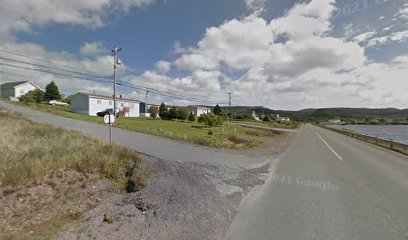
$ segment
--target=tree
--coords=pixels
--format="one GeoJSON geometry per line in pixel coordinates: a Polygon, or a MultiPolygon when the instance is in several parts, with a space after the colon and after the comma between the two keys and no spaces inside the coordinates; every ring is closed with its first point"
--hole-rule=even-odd
{"type": "Polygon", "coordinates": [[[180,107],[179,109],[178,107],[177,114],[177,119],[183,121],[187,119],[188,117],[188,112],[186,108],[180,107]]]}
{"type": "Polygon", "coordinates": [[[170,120],[177,119],[178,114],[178,110],[177,107],[173,106],[172,106],[168,112],[167,116],[167,120],[170,120]]]}
{"type": "Polygon", "coordinates": [[[222,115],[222,110],[218,104],[214,107],[213,112],[214,114],[220,116],[222,115]]]}
{"type": "Polygon", "coordinates": [[[167,111],[168,113],[167,106],[163,103],[162,103],[159,108],[159,114],[160,118],[164,120],[167,119],[167,111]]]}
{"type": "Polygon", "coordinates": [[[265,117],[263,119],[264,122],[271,122],[272,120],[270,116],[269,115],[265,115],[265,117]]]}
{"type": "Polygon", "coordinates": [[[150,106],[150,109],[149,107],[148,112],[153,119],[154,119],[156,118],[159,111],[156,106],[150,106]]]}
{"type": "Polygon", "coordinates": [[[52,81],[46,87],[45,96],[45,100],[49,101],[52,100],[60,100],[61,98],[61,96],[58,87],[55,83],[56,82],[52,81]]]}
{"type": "Polygon", "coordinates": [[[206,114],[204,114],[199,117],[198,120],[199,123],[202,123],[208,128],[220,126],[224,123],[226,119],[224,117],[218,116],[214,114],[210,113],[206,114]]]}
{"type": "Polygon", "coordinates": [[[193,113],[191,111],[188,117],[188,120],[192,122],[196,121],[195,120],[195,117],[193,113]]]}

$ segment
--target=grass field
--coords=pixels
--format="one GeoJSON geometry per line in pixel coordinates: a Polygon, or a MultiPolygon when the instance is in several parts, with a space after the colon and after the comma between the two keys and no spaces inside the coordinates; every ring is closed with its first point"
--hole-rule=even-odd
{"type": "MultiPolygon", "coordinates": [[[[142,118],[118,118],[115,127],[127,129],[149,134],[201,145],[219,148],[236,149],[243,149],[255,147],[261,145],[267,139],[284,133],[271,132],[260,130],[250,129],[225,123],[222,127],[217,127],[211,128],[213,135],[209,137],[208,133],[210,129],[204,127],[203,125],[196,122],[166,121],[160,119],[142,118]]],[[[103,119],[99,117],[90,116],[71,112],[69,107],[30,103],[12,103],[18,105],[31,107],[31,108],[71,118],[96,123],[103,124],[103,119]]]]}

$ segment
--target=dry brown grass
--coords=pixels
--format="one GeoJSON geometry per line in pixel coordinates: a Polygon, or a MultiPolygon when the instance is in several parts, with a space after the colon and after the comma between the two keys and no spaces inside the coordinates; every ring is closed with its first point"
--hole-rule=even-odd
{"type": "Polygon", "coordinates": [[[35,123],[22,117],[21,115],[2,109],[0,109],[0,130],[1,134],[0,143],[0,189],[11,187],[37,179],[45,178],[48,175],[60,169],[72,168],[84,173],[98,173],[102,176],[113,180],[117,183],[126,187],[129,177],[129,168],[135,169],[139,167],[140,159],[138,155],[128,149],[116,146],[109,146],[98,140],[87,137],[77,132],[53,127],[43,124],[35,123]]]}

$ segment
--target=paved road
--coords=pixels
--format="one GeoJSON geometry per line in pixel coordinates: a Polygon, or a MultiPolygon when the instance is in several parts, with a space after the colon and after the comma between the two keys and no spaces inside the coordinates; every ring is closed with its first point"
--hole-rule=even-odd
{"type": "Polygon", "coordinates": [[[263,240],[372,240],[408,240],[408,158],[399,154],[323,129],[310,125],[306,125],[300,129],[290,148],[282,157],[268,183],[258,192],[256,197],[242,208],[231,226],[227,239],[236,240],[244,239],[263,240]]]}
{"type": "Polygon", "coordinates": [[[256,125],[250,124],[234,123],[233,124],[240,126],[251,128],[267,130],[281,131],[286,132],[296,132],[296,130],[292,129],[277,128],[271,127],[273,128],[269,127],[256,125]]]}
{"type": "MultiPolygon", "coordinates": [[[[172,160],[184,162],[196,162],[237,167],[251,168],[253,166],[258,166],[269,160],[265,158],[252,157],[236,154],[227,153],[204,147],[158,137],[123,129],[113,128],[113,140],[115,144],[121,145],[137,151],[144,154],[168,160],[172,160]]],[[[23,114],[30,119],[39,122],[80,131],[90,136],[99,138],[104,140],[109,141],[109,134],[107,126],[71,119],[43,112],[37,111],[27,108],[13,105],[0,101],[0,107],[6,108],[23,114]]],[[[104,120],[101,117],[101,122],[104,120]]]]}

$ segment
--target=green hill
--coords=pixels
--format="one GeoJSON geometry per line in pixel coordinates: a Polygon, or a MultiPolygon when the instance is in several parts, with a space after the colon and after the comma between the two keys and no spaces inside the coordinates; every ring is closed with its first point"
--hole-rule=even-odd
{"type": "MultiPolygon", "coordinates": [[[[284,117],[289,117],[296,120],[311,121],[322,121],[330,119],[338,118],[343,119],[350,119],[360,120],[368,118],[387,119],[397,119],[404,120],[408,119],[408,109],[386,108],[371,109],[369,108],[332,108],[310,109],[305,109],[297,111],[274,110],[267,108],[263,108],[259,106],[236,106],[231,108],[231,112],[234,114],[250,114],[254,111],[258,114],[278,114],[284,117]]],[[[223,112],[228,112],[228,107],[223,107],[223,112]]]]}

